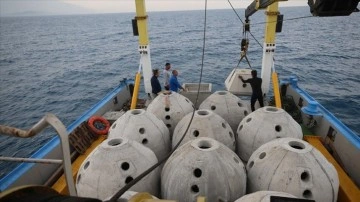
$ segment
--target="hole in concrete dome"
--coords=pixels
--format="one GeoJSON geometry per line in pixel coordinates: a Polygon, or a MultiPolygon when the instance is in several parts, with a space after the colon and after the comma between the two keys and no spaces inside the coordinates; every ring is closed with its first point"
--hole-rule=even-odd
{"type": "Polygon", "coordinates": [[[248,122],[249,122],[253,119],[251,118],[249,118],[245,121],[248,122]]]}
{"type": "Polygon", "coordinates": [[[275,128],[276,132],[280,132],[282,129],[283,128],[279,125],[276,125],[275,128]]]}
{"type": "Polygon", "coordinates": [[[194,193],[198,193],[199,191],[199,187],[196,185],[192,185],[191,187],[191,191],[194,193]]]}
{"type": "Polygon", "coordinates": [[[230,137],[232,138],[233,137],[233,133],[231,132],[229,132],[230,137]]]}
{"type": "Polygon", "coordinates": [[[224,123],[222,123],[222,127],[225,128],[226,128],[226,124],[224,123]]]}
{"type": "Polygon", "coordinates": [[[165,125],[169,128],[171,128],[171,124],[167,124],[165,125]]]}
{"type": "Polygon", "coordinates": [[[243,126],[244,125],[240,125],[239,131],[242,130],[243,126]]]}
{"type": "Polygon", "coordinates": [[[276,138],[282,138],[280,136],[276,136],[276,138]]]}
{"type": "Polygon", "coordinates": [[[254,161],[251,161],[249,164],[249,168],[252,168],[254,164],[254,161]]]}
{"type": "Polygon", "coordinates": [[[237,163],[239,163],[239,160],[235,157],[233,157],[233,160],[237,163]]]}
{"type": "Polygon", "coordinates": [[[220,95],[226,95],[228,93],[224,91],[221,91],[217,93],[220,95]]]}
{"type": "Polygon", "coordinates": [[[91,162],[87,161],[84,166],[84,169],[87,169],[90,163],[91,162]]]}
{"type": "Polygon", "coordinates": [[[199,135],[199,131],[198,130],[194,130],[193,133],[194,137],[198,137],[199,135]]]}
{"type": "Polygon", "coordinates": [[[244,115],[247,116],[248,115],[248,111],[244,110],[244,115]]]}
{"type": "Polygon", "coordinates": [[[110,146],[116,146],[121,144],[122,143],[122,139],[113,139],[109,141],[108,144],[110,146]]]}
{"type": "Polygon", "coordinates": [[[124,162],[121,164],[121,168],[125,171],[129,169],[130,165],[128,162],[124,162]]]}
{"type": "Polygon", "coordinates": [[[148,139],[144,138],[142,141],[142,144],[147,144],[148,143],[148,139]]]}
{"type": "Polygon", "coordinates": [[[243,107],[243,104],[239,102],[238,101],[238,106],[241,107],[243,107]]]}
{"type": "Polygon", "coordinates": [[[306,189],[303,193],[303,197],[305,198],[309,198],[307,199],[312,198],[312,192],[311,191],[307,189],[307,191],[306,189]]]}
{"type": "Polygon", "coordinates": [[[265,158],[266,154],[267,153],[263,152],[259,155],[260,160],[261,159],[265,158]]]}
{"type": "Polygon", "coordinates": [[[113,129],[116,127],[116,123],[115,122],[112,126],[112,130],[113,129]]]}
{"type": "Polygon", "coordinates": [[[127,184],[133,180],[134,179],[130,176],[125,179],[125,183],[127,184]]]}
{"type": "Polygon", "coordinates": [[[296,149],[301,150],[305,148],[305,145],[303,143],[295,141],[290,141],[289,144],[292,148],[296,149]]]}
{"type": "Polygon", "coordinates": [[[306,182],[309,181],[310,177],[309,173],[307,171],[303,171],[301,174],[301,180],[306,182]]]}
{"type": "Polygon", "coordinates": [[[243,83],[242,86],[244,88],[246,88],[247,84],[245,83],[243,83]]]}
{"type": "Polygon", "coordinates": [[[140,134],[144,134],[145,132],[145,128],[140,128],[139,131],[140,134]]]}
{"type": "Polygon", "coordinates": [[[77,179],[77,183],[79,183],[81,179],[81,174],[79,174],[77,179]]]}
{"type": "Polygon", "coordinates": [[[198,142],[198,147],[202,149],[208,149],[212,147],[212,146],[211,142],[210,142],[206,140],[202,140],[198,142]]]}
{"type": "Polygon", "coordinates": [[[198,168],[196,168],[193,173],[196,178],[197,176],[197,178],[201,177],[202,173],[202,170],[198,168]]]}
{"type": "Polygon", "coordinates": [[[130,114],[137,115],[142,113],[142,110],[134,110],[130,112],[132,113],[130,114]]]}
{"type": "Polygon", "coordinates": [[[166,115],[165,118],[167,120],[169,120],[171,117],[168,115],[166,115]]]}
{"type": "Polygon", "coordinates": [[[211,106],[211,110],[215,110],[216,108],[216,106],[211,106]]]}
{"type": "Polygon", "coordinates": [[[168,111],[171,109],[169,107],[165,107],[165,111],[169,112],[168,111]]]}
{"type": "Polygon", "coordinates": [[[278,111],[278,109],[274,107],[266,107],[266,111],[274,112],[278,111]]]}
{"type": "Polygon", "coordinates": [[[197,111],[198,115],[204,116],[209,114],[208,111],[198,111],[198,113],[197,111]]]}

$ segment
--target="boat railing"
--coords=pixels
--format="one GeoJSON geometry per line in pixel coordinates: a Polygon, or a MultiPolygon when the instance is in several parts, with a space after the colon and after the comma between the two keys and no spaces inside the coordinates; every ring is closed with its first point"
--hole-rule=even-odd
{"type": "Polygon", "coordinates": [[[76,196],[76,192],[72,174],[70,151],[69,145],[68,134],[66,128],[62,122],[54,115],[48,112],[38,123],[36,123],[33,127],[27,131],[20,129],[8,126],[0,125],[0,134],[2,134],[14,137],[27,138],[32,137],[38,134],[42,131],[48,126],[51,125],[56,131],[60,139],[63,157],[63,160],[57,159],[46,159],[26,158],[10,157],[6,157],[0,156],[0,161],[7,161],[20,162],[35,163],[58,164],[63,164],[65,176],[68,187],[69,192],[71,196],[76,196]]]}

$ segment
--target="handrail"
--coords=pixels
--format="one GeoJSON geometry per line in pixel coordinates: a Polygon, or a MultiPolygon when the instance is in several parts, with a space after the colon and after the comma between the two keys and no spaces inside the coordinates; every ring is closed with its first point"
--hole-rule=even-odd
{"type": "MultiPolygon", "coordinates": [[[[54,115],[50,113],[48,113],[37,123],[29,130],[27,131],[7,126],[0,125],[0,134],[4,134],[9,136],[25,138],[32,137],[38,134],[43,130],[49,125],[50,125],[56,130],[58,135],[60,139],[62,150],[63,158],[62,162],[64,165],[64,171],[69,191],[71,196],[77,196],[76,192],[74,182],[72,178],[71,162],[68,135],[66,128],[62,122],[54,115]]],[[[53,163],[58,163],[58,160],[40,160],[32,159],[27,161],[29,161],[37,163],[41,163],[41,161],[49,161],[47,162],[53,161],[53,163]]],[[[12,158],[12,161],[23,161],[22,158],[12,158]]],[[[7,160],[9,159],[3,158],[2,160],[7,160]]]]}

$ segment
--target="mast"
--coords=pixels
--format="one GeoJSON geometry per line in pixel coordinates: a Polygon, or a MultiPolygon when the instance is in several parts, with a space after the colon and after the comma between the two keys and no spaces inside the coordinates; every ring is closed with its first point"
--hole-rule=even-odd
{"type": "MultiPolygon", "coordinates": [[[[262,89],[264,97],[268,94],[270,87],[270,79],[272,76],[273,83],[274,95],[275,99],[276,107],[281,108],[281,101],[278,83],[278,77],[274,67],[274,60],[273,58],[276,46],[275,43],[275,39],[277,28],[278,18],[279,14],[278,7],[278,1],[288,1],[286,0],[254,0],[247,8],[244,13],[247,21],[249,17],[260,9],[267,9],[265,13],[266,15],[265,38],[263,46],[262,69],[261,73],[262,83],[262,89]]],[[[280,33],[282,22],[281,21],[278,27],[280,33]]],[[[279,20],[283,20],[282,19],[282,16],[280,16],[279,20]]]]}
{"type": "Polygon", "coordinates": [[[269,91],[270,87],[271,71],[274,64],[274,60],[273,58],[276,46],[275,44],[276,26],[278,13],[278,2],[276,1],[267,7],[267,10],[265,11],[266,17],[266,21],[264,41],[263,48],[262,69],[261,73],[262,83],[262,90],[265,95],[267,95],[269,91]]]}
{"type": "Polygon", "coordinates": [[[140,85],[141,71],[143,72],[144,77],[144,84],[146,93],[150,94],[152,90],[151,83],[152,69],[151,65],[150,50],[148,34],[147,25],[147,17],[146,11],[145,0],[135,0],[136,10],[136,18],[135,16],[136,25],[139,37],[139,46],[140,60],[139,69],[136,75],[135,82],[134,92],[131,105],[131,109],[135,109],[136,105],[137,97],[140,85]]]}

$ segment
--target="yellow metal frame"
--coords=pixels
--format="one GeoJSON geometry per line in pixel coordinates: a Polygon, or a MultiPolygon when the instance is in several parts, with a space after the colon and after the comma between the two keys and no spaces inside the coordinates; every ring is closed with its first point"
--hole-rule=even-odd
{"type": "Polygon", "coordinates": [[[135,79],[135,84],[132,98],[131,105],[130,109],[135,109],[136,107],[138,94],[140,85],[141,76],[140,69],[139,72],[136,74],[135,79]]]}
{"type": "Polygon", "coordinates": [[[274,91],[275,103],[277,108],[282,108],[281,99],[279,87],[278,82],[278,76],[276,72],[273,72],[272,75],[273,87],[274,91]]]}
{"type": "Polygon", "coordinates": [[[266,23],[267,21],[265,28],[265,43],[275,43],[276,29],[277,15],[279,14],[278,7],[278,2],[276,2],[268,6],[268,7],[265,13],[266,15],[266,23]]]}
{"type": "Polygon", "coordinates": [[[136,18],[138,27],[139,37],[139,45],[148,45],[149,41],[148,35],[147,24],[147,16],[146,11],[145,0],[135,0],[136,10],[136,14],[137,14],[135,18],[136,18]]]}

